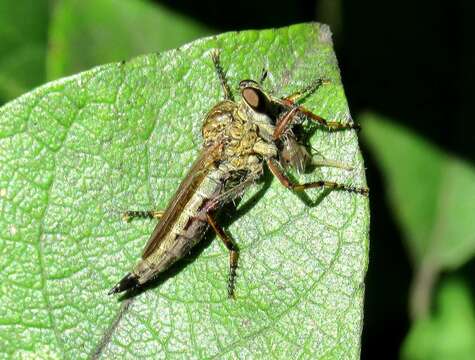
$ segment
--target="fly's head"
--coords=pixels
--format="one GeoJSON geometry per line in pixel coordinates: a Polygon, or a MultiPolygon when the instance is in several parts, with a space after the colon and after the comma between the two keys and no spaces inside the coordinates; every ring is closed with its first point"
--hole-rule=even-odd
{"type": "Polygon", "coordinates": [[[264,92],[259,83],[253,80],[242,80],[239,84],[239,88],[241,95],[241,97],[246,105],[255,112],[268,114],[270,109],[271,101],[268,95],[264,92]]]}
{"type": "Polygon", "coordinates": [[[274,129],[279,117],[284,112],[289,110],[270,96],[264,91],[259,83],[253,80],[242,80],[239,85],[242,100],[245,105],[248,115],[259,127],[259,133],[261,137],[268,142],[273,141],[278,151],[278,157],[281,164],[286,168],[292,167],[300,173],[303,173],[311,161],[311,157],[305,146],[298,141],[297,137],[292,128],[287,129],[282,137],[278,141],[273,140],[273,135],[274,129]]]}
{"type": "Polygon", "coordinates": [[[242,101],[239,109],[241,116],[257,126],[259,130],[259,136],[267,142],[271,142],[275,123],[273,115],[275,108],[271,99],[267,93],[262,88],[259,83],[253,80],[242,80],[239,84],[239,88],[242,101]]]}

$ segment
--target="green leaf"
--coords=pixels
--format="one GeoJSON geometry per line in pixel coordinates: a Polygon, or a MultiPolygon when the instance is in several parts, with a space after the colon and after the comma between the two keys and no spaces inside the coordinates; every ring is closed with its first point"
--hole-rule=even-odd
{"type": "Polygon", "coordinates": [[[0,103],[14,98],[45,81],[45,63],[48,21],[48,5],[46,1],[13,0],[1,0],[0,5],[0,103]]]}
{"type": "Polygon", "coordinates": [[[475,211],[475,169],[470,164],[442,151],[422,138],[376,114],[367,114],[360,117],[364,128],[363,136],[373,153],[383,172],[388,195],[394,212],[404,232],[408,249],[418,270],[414,287],[413,311],[422,315],[427,312],[430,296],[430,289],[439,271],[445,269],[456,269],[475,255],[475,223],[472,218],[475,211]]]}
{"type": "MultiPolygon", "coordinates": [[[[44,86],[0,108],[0,245],[1,257],[0,294],[0,338],[3,357],[116,358],[234,358],[359,358],[365,272],[367,267],[369,211],[367,197],[346,193],[313,191],[308,194],[318,205],[311,207],[268,175],[241,202],[237,213],[228,214],[234,222],[227,228],[241,248],[235,302],[227,298],[228,253],[220,241],[207,241],[158,285],[126,301],[105,294],[135,264],[154,226],[154,221],[121,222],[120,212],[126,209],[164,209],[201,147],[200,125],[206,112],[223,97],[210,57],[211,48],[222,49],[222,64],[234,89],[241,79],[257,78],[265,65],[270,72],[265,86],[279,96],[292,93],[308,85],[312,79],[323,77],[332,81],[307,99],[306,106],[328,119],[348,122],[349,114],[328,27],[317,24],[303,24],[275,30],[235,32],[201,40],[173,51],[139,57],[128,62],[106,65],[44,86]],[[255,194],[258,200],[250,207],[248,200],[255,194]]],[[[305,176],[306,180],[323,178],[364,187],[364,167],[355,131],[328,132],[317,128],[311,143],[323,156],[353,165],[353,171],[325,167],[305,176]]]]}
{"type": "Polygon", "coordinates": [[[461,280],[451,279],[444,282],[437,296],[438,304],[437,312],[430,318],[418,321],[413,325],[409,334],[404,343],[402,350],[402,359],[413,360],[439,360],[449,359],[456,360],[472,360],[475,353],[475,314],[473,304],[473,297],[466,285],[461,280]]]}
{"type": "Polygon", "coordinates": [[[170,49],[213,32],[206,26],[160,5],[140,0],[62,0],[57,3],[53,13],[50,29],[50,39],[47,66],[48,79],[52,80],[60,77],[78,72],[100,64],[127,59],[141,54],[170,49]]]}

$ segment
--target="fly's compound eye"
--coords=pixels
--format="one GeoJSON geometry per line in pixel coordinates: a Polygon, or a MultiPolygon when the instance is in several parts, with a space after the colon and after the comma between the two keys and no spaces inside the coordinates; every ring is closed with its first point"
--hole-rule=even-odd
{"type": "Polygon", "coordinates": [[[266,97],[262,91],[253,87],[246,87],[241,90],[241,94],[244,101],[255,111],[263,113],[266,109],[267,101],[266,97]]]}
{"type": "Polygon", "coordinates": [[[259,107],[261,101],[260,100],[259,95],[255,89],[251,88],[245,88],[242,90],[242,94],[243,98],[250,107],[254,108],[254,109],[259,107]]]}

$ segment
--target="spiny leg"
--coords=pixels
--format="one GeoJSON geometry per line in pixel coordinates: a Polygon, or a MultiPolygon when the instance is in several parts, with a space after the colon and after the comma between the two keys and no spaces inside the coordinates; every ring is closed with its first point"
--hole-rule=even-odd
{"type": "Polygon", "coordinates": [[[298,106],[298,112],[303,114],[311,120],[318,123],[329,130],[347,130],[349,129],[360,130],[360,125],[352,122],[348,123],[342,123],[334,121],[328,121],[321,117],[313,113],[309,110],[302,106],[298,106]]]}
{"type": "Polygon", "coordinates": [[[221,65],[220,60],[220,50],[216,49],[215,49],[211,52],[211,56],[215,67],[215,70],[217,74],[221,84],[224,94],[225,99],[228,100],[232,100],[233,102],[233,96],[232,94],[229,86],[226,79],[225,73],[221,65]]]}
{"type": "Polygon", "coordinates": [[[288,128],[292,126],[298,115],[303,115],[329,130],[339,130],[354,129],[359,130],[360,128],[359,124],[349,123],[344,124],[334,121],[328,121],[322,117],[313,113],[306,108],[298,104],[303,98],[311,94],[324,84],[329,83],[329,80],[322,79],[318,79],[303,89],[295,93],[280,100],[282,104],[290,108],[281,115],[277,120],[273,136],[274,140],[278,139],[285,133],[288,128]]]}
{"type": "Polygon", "coordinates": [[[164,212],[165,211],[158,211],[154,210],[146,211],[139,211],[131,210],[123,213],[122,217],[124,221],[128,222],[135,218],[141,218],[145,219],[146,218],[151,219],[156,218],[154,219],[159,219],[163,216],[164,212]]]}
{"type": "Polygon", "coordinates": [[[328,181],[319,181],[306,183],[302,184],[298,184],[291,181],[284,173],[281,169],[278,163],[275,160],[271,159],[267,161],[267,163],[269,168],[273,175],[279,180],[282,185],[291,190],[302,191],[306,189],[315,188],[323,188],[333,190],[337,190],[360,194],[368,197],[369,192],[369,188],[360,188],[334,182],[328,181]]]}
{"type": "Polygon", "coordinates": [[[264,66],[261,72],[261,75],[259,79],[259,84],[261,87],[263,83],[266,79],[268,75],[268,72],[266,68],[264,66]]]}
{"type": "Polygon", "coordinates": [[[312,121],[317,122],[318,124],[331,131],[338,130],[346,130],[351,129],[360,130],[360,125],[353,123],[343,123],[332,121],[328,121],[318,115],[314,114],[309,110],[302,106],[298,106],[297,104],[292,104],[290,109],[284,112],[277,120],[275,129],[273,135],[274,140],[279,139],[294,123],[298,115],[303,115],[312,121]]]}
{"type": "Polygon", "coordinates": [[[235,287],[235,283],[236,271],[238,264],[238,260],[239,254],[237,245],[234,242],[224,231],[221,227],[213,218],[208,212],[207,214],[207,220],[210,225],[218,236],[223,242],[229,251],[229,265],[228,288],[228,296],[231,298],[235,298],[234,291],[235,287]]]}
{"type": "Polygon", "coordinates": [[[287,102],[290,104],[289,105],[297,102],[308,96],[313,93],[320,87],[325,84],[330,83],[330,80],[324,79],[317,79],[302,89],[290,95],[283,98],[282,100],[287,102]]]}

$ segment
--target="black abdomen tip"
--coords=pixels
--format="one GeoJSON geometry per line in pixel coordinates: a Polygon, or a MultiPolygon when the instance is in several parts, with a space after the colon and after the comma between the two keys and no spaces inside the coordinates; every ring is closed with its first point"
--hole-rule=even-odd
{"type": "Polygon", "coordinates": [[[137,280],[136,276],[131,273],[128,273],[125,277],[120,280],[108,293],[108,295],[112,295],[113,294],[122,292],[131,289],[138,287],[139,284],[137,280]]]}

